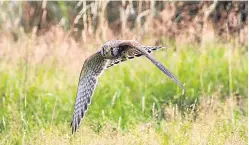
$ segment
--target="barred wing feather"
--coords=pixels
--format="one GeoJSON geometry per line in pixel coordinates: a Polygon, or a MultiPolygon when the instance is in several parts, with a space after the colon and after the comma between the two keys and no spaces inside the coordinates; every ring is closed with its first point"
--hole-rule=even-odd
{"type": "MultiPolygon", "coordinates": [[[[135,57],[139,57],[145,55],[142,52],[136,49],[134,48],[136,47],[130,47],[130,50],[129,48],[125,50],[125,52],[120,57],[109,61],[109,63],[108,63],[106,68],[108,68],[112,66],[121,63],[119,62],[123,62],[130,59],[134,59],[135,57]]],[[[148,53],[152,53],[152,51],[155,51],[159,49],[163,48],[165,47],[159,46],[140,46],[141,49],[143,49],[148,53]]]]}
{"type": "Polygon", "coordinates": [[[73,118],[71,123],[72,133],[76,132],[76,129],[79,127],[81,120],[86,112],[91,102],[91,98],[93,94],[98,80],[98,76],[100,76],[106,65],[107,61],[101,56],[100,52],[97,52],[86,60],[82,68],[79,80],[78,87],[75,104],[73,118]]]}

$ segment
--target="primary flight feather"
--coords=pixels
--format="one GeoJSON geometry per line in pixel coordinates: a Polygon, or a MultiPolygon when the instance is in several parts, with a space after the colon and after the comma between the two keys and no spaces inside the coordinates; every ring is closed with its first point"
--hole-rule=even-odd
{"type": "Polygon", "coordinates": [[[112,40],[105,43],[100,50],[89,57],[85,61],[80,74],[77,92],[74,110],[73,118],[71,123],[72,133],[75,133],[80,124],[81,120],[84,116],[91,102],[91,98],[93,94],[99,77],[103,71],[103,70],[119,63],[136,57],[145,56],[163,72],[168,76],[183,89],[185,90],[185,88],[179,80],[167,69],[160,63],[154,59],[154,58],[150,53],[155,50],[157,50],[164,47],[158,46],[146,46],[142,45],[136,41],[132,40],[112,40]]]}

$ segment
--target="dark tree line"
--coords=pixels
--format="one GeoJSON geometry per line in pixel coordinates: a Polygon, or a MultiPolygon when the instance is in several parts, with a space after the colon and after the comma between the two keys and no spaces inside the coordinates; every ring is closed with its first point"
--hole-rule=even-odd
{"type": "MultiPolygon", "coordinates": [[[[52,26],[60,24],[66,30],[72,31],[76,37],[84,37],[81,33],[86,30],[86,35],[95,34],[102,27],[103,23],[113,35],[123,35],[127,31],[132,31],[141,34],[139,31],[146,29],[145,24],[158,28],[153,34],[158,36],[168,36],[169,38],[173,38],[183,33],[190,33],[187,31],[196,31],[191,33],[198,42],[200,39],[198,35],[204,31],[206,24],[211,25],[217,35],[223,37],[229,33],[230,36],[240,35],[239,32],[247,26],[248,16],[248,2],[232,2],[234,1],[227,2],[223,1],[221,2],[215,1],[201,2],[197,1],[189,2],[175,2],[153,1],[145,1],[141,2],[133,1],[111,1],[107,3],[100,1],[88,1],[84,2],[72,1],[29,1],[25,2],[19,2],[17,6],[22,7],[20,24],[26,32],[32,32],[33,27],[37,27],[39,35],[49,30],[52,26]]],[[[9,5],[13,3],[9,1],[9,5]]]]}

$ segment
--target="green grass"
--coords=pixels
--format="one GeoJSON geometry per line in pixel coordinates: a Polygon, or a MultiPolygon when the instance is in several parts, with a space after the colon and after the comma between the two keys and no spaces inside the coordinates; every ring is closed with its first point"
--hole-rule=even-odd
{"type": "MultiPolygon", "coordinates": [[[[32,57],[25,59],[18,59],[13,62],[6,59],[0,59],[0,111],[0,144],[71,144],[97,144],[101,142],[105,144],[145,144],[149,143],[154,144],[222,144],[226,143],[247,144],[247,113],[248,73],[247,50],[243,47],[232,48],[230,44],[224,44],[214,43],[202,48],[198,45],[179,46],[176,50],[170,49],[157,51],[153,54],[157,60],[163,63],[186,86],[187,90],[182,96],[182,90],[171,80],[167,77],[146,58],[138,58],[113,67],[105,71],[100,78],[89,109],[79,130],[75,137],[71,135],[70,123],[72,116],[79,73],[80,65],[74,69],[68,69],[69,63],[65,67],[61,63],[64,58],[53,56],[41,63],[32,64],[32,57]]],[[[83,59],[75,54],[75,61],[82,63],[83,59]]],[[[32,50],[32,46],[26,45],[32,50]]]]}

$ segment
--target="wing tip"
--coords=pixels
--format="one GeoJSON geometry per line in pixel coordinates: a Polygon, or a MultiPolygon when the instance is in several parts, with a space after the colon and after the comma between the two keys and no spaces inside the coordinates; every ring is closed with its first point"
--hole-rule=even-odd
{"type": "Polygon", "coordinates": [[[76,126],[74,120],[74,119],[71,121],[70,128],[72,128],[72,135],[74,135],[76,131],[76,126]]]}
{"type": "Polygon", "coordinates": [[[72,134],[73,136],[76,132],[80,124],[80,122],[76,122],[78,121],[76,119],[78,118],[73,117],[72,121],[71,122],[70,126],[72,129],[72,134]]]}

